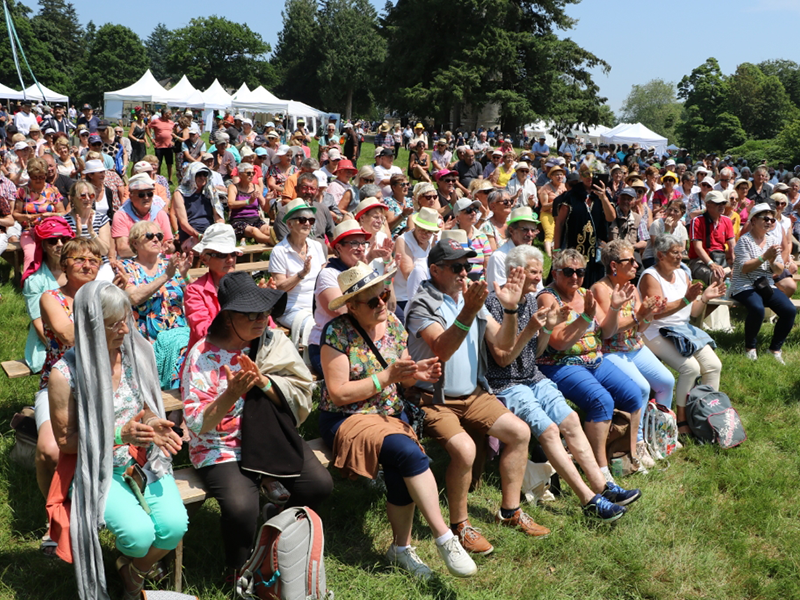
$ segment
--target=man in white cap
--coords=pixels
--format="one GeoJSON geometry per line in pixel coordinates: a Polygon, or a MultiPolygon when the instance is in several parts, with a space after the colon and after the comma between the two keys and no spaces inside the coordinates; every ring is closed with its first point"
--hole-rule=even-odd
{"type": "Polygon", "coordinates": [[[153,204],[155,183],[147,173],[141,173],[130,178],[128,186],[130,193],[130,199],[121,206],[114,214],[111,230],[111,234],[115,244],[118,258],[125,258],[132,257],[134,253],[128,242],[131,227],[137,222],[143,220],[156,222],[164,235],[164,250],[172,249],[173,232],[169,219],[165,211],[161,208],[156,208],[153,204]]]}
{"type": "Polygon", "coordinates": [[[689,266],[693,279],[699,279],[707,286],[714,282],[721,282],[725,277],[725,268],[734,266],[734,249],[736,242],[731,219],[723,214],[727,200],[722,192],[712,190],[708,192],[705,198],[705,212],[691,220],[689,231],[690,242],[689,253],[689,266]]]}
{"type": "Polygon", "coordinates": [[[504,285],[507,279],[506,272],[506,257],[511,250],[520,245],[532,245],[539,231],[539,218],[529,205],[513,209],[507,223],[507,241],[493,252],[488,262],[486,273],[486,279],[489,289],[494,289],[494,283],[500,286],[504,285]]]}
{"type": "Polygon", "coordinates": [[[535,206],[537,202],[537,188],[530,176],[530,167],[528,163],[521,161],[515,165],[515,172],[509,181],[506,187],[515,202],[515,206],[535,206]]]}
{"type": "Polygon", "coordinates": [[[200,162],[201,158],[206,152],[206,145],[201,136],[200,128],[196,123],[192,123],[189,128],[189,136],[187,140],[182,143],[182,161],[181,170],[185,169],[188,165],[194,162],[200,162]]]}

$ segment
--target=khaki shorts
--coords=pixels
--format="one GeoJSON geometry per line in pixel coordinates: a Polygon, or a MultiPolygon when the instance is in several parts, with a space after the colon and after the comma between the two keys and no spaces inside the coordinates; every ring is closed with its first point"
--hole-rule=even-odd
{"type": "Polygon", "coordinates": [[[454,436],[463,432],[485,435],[500,417],[510,412],[494,395],[488,393],[479,386],[472,395],[464,399],[448,399],[445,404],[432,404],[432,394],[415,387],[410,396],[419,395],[421,407],[425,414],[425,425],[424,434],[434,439],[443,446],[454,436]]]}

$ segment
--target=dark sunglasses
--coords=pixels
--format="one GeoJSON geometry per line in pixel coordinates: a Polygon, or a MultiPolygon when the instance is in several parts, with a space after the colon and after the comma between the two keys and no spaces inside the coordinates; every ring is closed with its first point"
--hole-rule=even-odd
{"type": "Polygon", "coordinates": [[[448,178],[441,180],[447,183],[455,184],[456,181],[457,180],[448,178]]]}
{"type": "Polygon", "coordinates": [[[389,299],[391,295],[391,290],[387,288],[378,296],[374,297],[367,301],[358,301],[362,304],[366,304],[369,309],[374,310],[378,308],[379,302],[380,300],[383,304],[387,304],[389,299]]]}
{"type": "Polygon", "coordinates": [[[471,270],[472,266],[468,261],[463,263],[451,263],[450,268],[454,274],[458,275],[465,271],[468,272],[471,270]]]}
{"type": "Polygon", "coordinates": [[[478,209],[474,207],[470,207],[465,209],[462,212],[468,215],[472,215],[480,211],[478,209]]]}
{"type": "Polygon", "coordinates": [[[423,195],[422,198],[433,200],[438,198],[438,194],[433,195],[425,194],[427,195],[423,195]]]}
{"type": "Polygon", "coordinates": [[[776,219],[768,216],[761,217],[765,223],[770,224],[776,222],[776,219]]]}
{"type": "Polygon", "coordinates": [[[787,206],[787,203],[783,202],[775,202],[775,206],[778,207],[783,207],[787,206]]]}
{"type": "Polygon", "coordinates": [[[620,259],[616,261],[619,264],[627,263],[632,264],[636,262],[635,258],[630,258],[620,259]]]}
{"type": "Polygon", "coordinates": [[[142,198],[151,198],[155,195],[153,191],[148,191],[150,192],[139,192],[137,193],[137,197],[142,198]]]}
{"type": "Polygon", "coordinates": [[[231,256],[235,256],[235,253],[228,253],[212,252],[208,252],[207,255],[208,256],[212,258],[221,259],[225,260],[231,257],[231,256]]]}
{"type": "Polygon", "coordinates": [[[62,237],[56,237],[54,238],[49,238],[45,239],[45,241],[48,245],[55,246],[60,241],[64,244],[72,238],[62,237]]]}
{"type": "Polygon", "coordinates": [[[265,319],[270,314],[267,312],[246,312],[248,313],[241,312],[240,314],[246,315],[249,321],[253,322],[259,319],[265,319]]]}
{"type": "Polygon", "coordinates": [[[515,201],[508,199],[504,200],[499,200],[494,203],[502,205],[507,206],[511,206],[515,203],[513,202],[515,201]]]}
{"type": "Polygon", "coordinates": [[[361,181],[363,183],[374,183],[375,179],[373,178],[361,178],[360,182],[361,181]]]}
{"type": "Polygon", "coordinates": [[[155,237],[158,241],[163,241],[165,235],[161,232],[156,233],[152,232],[148,232],[144,234],[144,238],[148,240],[148,241],[152,241],[155,237]]]}
{"type": "Polygon", "coordinates": [[[306,225],[304,224],[309,223],[313,226],[316,222],[316,218],[314,217],[297,217],[295,220],[302,225],[306,225]]]}
{"type": "Polygon", "coordinates": [[[575,269],[570,267],[560,269],[556,269],[561,272],[565,277],[571,277],[576,274],[580,278],[584,277],[586,272],[586,268],[579,268],[575,269]]]}

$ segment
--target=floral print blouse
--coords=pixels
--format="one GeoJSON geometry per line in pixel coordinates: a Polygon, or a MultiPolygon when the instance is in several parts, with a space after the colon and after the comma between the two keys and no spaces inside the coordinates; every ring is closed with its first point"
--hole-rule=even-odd
{"type": "MultiPolygon", "coordinates": [[[[122,375],[118,386],[114,394],[114,428],[122,427],[141,411],[145,406],[141,392],[133,376],[132,363],[122,347],[122,375]]],[[[127,466],[132,459],[128,443],[114,447],[113,456],[113,465],[115,469],[127,466]]],[[[63,360],[59,360],[53,367],[63,375],[74,392],[75,385],[69,365],[63,360]]]]}
{"type": "MultiPolygon", "coordinates": [[[[39,389],[44,389],[47,387],[51,370],[56,362],[60,360],[63,355],[70,347],[61,344],[56,336],[55,332],[43,323],[43,332],[44,336],[47,341],[46,348],[46,355],[41,376],[39,389]]],[[[48,290],[43,293],[48,294],[56,298],[64,310],[71,321],[73,321],[73,314],[66,298],[60,290],[60,288],[55,290],[48,290]]]]}
{"type": "MultiPolygon", "coordinates": [[[[592,367],[598,366],[602,361],[602,332],[597,319],[593,318],[591,323],[582,337],[570,347],[564,350],[557,350],[548,345],[544,354],[537,360],[538,364],[547,365],[574,365],[592,367]]],[[[537,298],[543,294],[552,294],[556,299],[560,307],[564,304],[555,288],[546,287],[538,293],[537,298]]],[[[570,314],[566,322],[567,326],[577,319],[582,319],[581,314],[574,310],[570,310],[570,314]]],[[[579,296],[585,296],[587,289],[579,288],[577,292],[579,296]]]]}
{"type": "Polygon", "coordinates": [[[238,398],[229,411],[215,428],[205,433],[200,433],[203,426],[204,410],[227,390],[227,379],[224,374],[223,366],[227,365],[234,374],[241,369],[238,359],[242,352],[238,351],[233,352],[219,348],[203,338],[191,349],[186,359],[181,387],[184,405],[184,416],[189,432],[189,450],[191,462],[196,469],[221,463],[240,460],[241,452],[241,431],[240,422],[244,405],[244,396],[238,398]]]}
{"type": "MultiPolygon", "coordinates": [[[[381,372],[384,369],[367,344],[353,326],[348,315],[341,315],[328,323],[324,331],[322,343],[348,356],[350,368],[350,381],[360,380],[381,372]]],[[[380,392],[363,401],[351,403],[344,406],[336,406],[331,400],[324,380],[323,380],[320,410],[339,413],[356,414],[378,414],[392,416],[401,413],[404,407],[403,400],[397,393],[397,389],[395,384],[386,387],[380,392]]],[[[407,332],[394,314],[389,312],[384,336],[381,340],[375,341],[375,345],[389,366],[399,359],[407,345],[407,332]]]]}
{"type": "MultiPolygon", "coordinates": [[[[142,303],[133,308],[136,313],[139,330],[151,343],[155,342],[158,335],[161,331],[177,327],[185,327],[187,324],[183,310],[183,299],[186,282],[182,279],[181,274],[177,274],[142,303]]],[[[134,259],[126,259],[121,261],[123,270],[128,277],[128,285],[146,285],[165,274],[168,263],[167,259],[160,256],[155,275],[148,275],[141,264],[134,259]]]]}

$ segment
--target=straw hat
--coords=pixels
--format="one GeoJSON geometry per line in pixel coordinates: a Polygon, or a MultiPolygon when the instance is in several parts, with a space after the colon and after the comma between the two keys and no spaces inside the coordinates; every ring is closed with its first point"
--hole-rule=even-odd
{"type": "Polygon", "coordinates": [[[388,211],[389,207],[376,198],[374,197],[368,197],[361,201],[357,206],[354,212],[354,215],[357,220],[367,211],[377,207],[383,208],[383,209],[388,211]]]}
{"type": "Polygon", "coordinates": [[[362,229],[358,222],[352,219],[347,219],[338,224],[334,229],[333,234],[333,239],[330,246],[333,247],[345,237],[353,235],[363,235],[368,241],[373,235],[362,229]]]}
{"type": "Polygon", "coordinates": [[[425,230],[438,232],[441,229],[438,223],[439,221],[439,214],[435,209],[427,207],[422,207],[413,217],[415,226],[425,230]]]}
{"type": "Polygon", "coordinates": [[[522,221],[528,221],[536,224],[540,223],[538,216],[529,205],[522,207],[518,207],[511,211],[507,224],[510,224],[522,221]]]}
{"type": "Polygon", "coordinates": [[[450,229],[442,232],[441,236],[441,240],[454,240],[460,244],[464,245],[468,243],[466,231],[459,229],[450,229]]]}
{"type": "Polygon", "coordinates": [[[339,274],[337,280],[340,290],[342,290],[342,295],[336,298],[329,303],[328,307],[330,311],[335,311],[342,307],[349,299],[361,292],[384,282],[396,272],[396,266],[392,266],[390,269],[383,273],[373,270],[369,265],[362,263],[358,263],[353,267],[339,274]]]}

